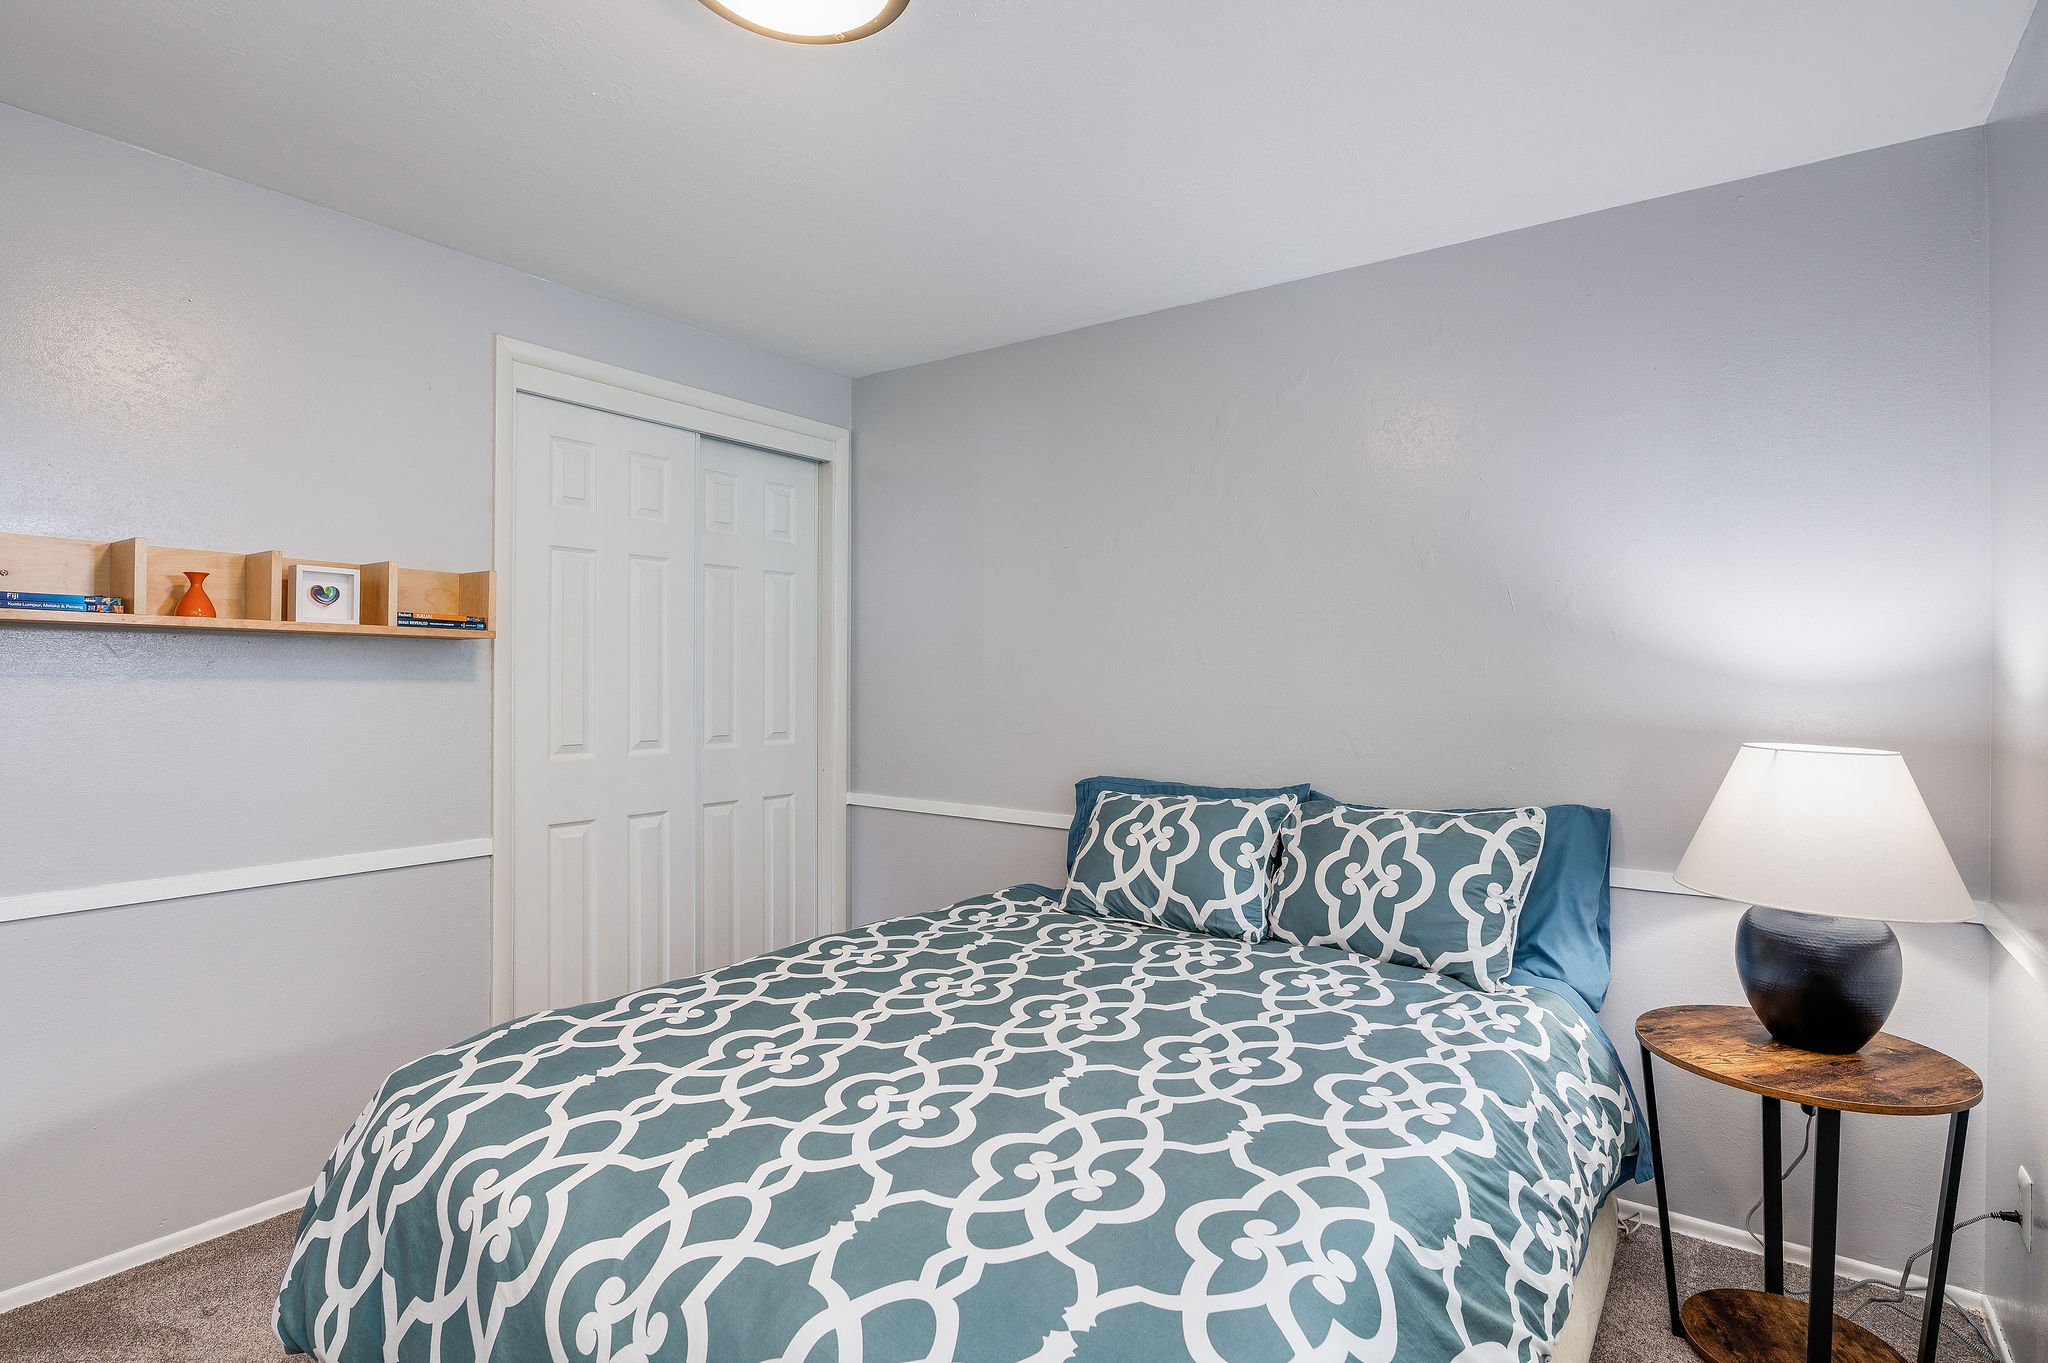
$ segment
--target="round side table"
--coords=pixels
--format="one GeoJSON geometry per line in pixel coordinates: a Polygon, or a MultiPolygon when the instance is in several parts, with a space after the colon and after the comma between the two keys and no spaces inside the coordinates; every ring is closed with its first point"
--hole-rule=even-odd
{"type": "Polygon", "coordinates": [[[1982,1082],[1972,1069],[1931,1048],[1882,1032],[1857,1054],[1826,1056],[1777,1043],[1747,1007],[1688,1005],[1658,1009],[1640,1016],[1635,1030],[1642,1049],[1643,1096],[1650,1134],[1671,1329],[1713,1363],[1902,1363],[1896,1351],[1868,1331],[1833,1312],[1841,1116],[1844,1112],[1951,1116],[1918,1358],[1920,1363],[1935,1363],[1969,1110],[1982,1099],[1982,1082]],[[1672,1251],[1667,1185],[1652,1070],[1653,1055],[1696,1075],[1761,1096],[1764,1171],[1765,1291],[1725,1288],[1700,1293],[1679,1304],[1672,1251]],[[1804,1307],[1785,1294],[1780,1106],[1785,1101],[1817,1109],[1809,1302],[1804,1307]]]}

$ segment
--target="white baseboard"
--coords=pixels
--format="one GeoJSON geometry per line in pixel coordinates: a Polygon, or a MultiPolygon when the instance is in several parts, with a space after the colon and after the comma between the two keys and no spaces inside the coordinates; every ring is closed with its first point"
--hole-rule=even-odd
{"type": "MultiPolygon", "coordinates": [[[[1756,1242],[1742,1229],[1679,1213],[1670,1215],[1673,1233],[1754,1254],[1761,1253],[1756,1242]]],[[[1951,1285],[1946,1290],[1947,1299],[1985,1319],[2005,1363],[2012,1363],[1990,1299],[1983,1292],[1951,1285]]],[[[1876,1279],[1896,1283],[1898,1269],[1837,1255],[1836,1276],[1852,1279],[1876,1279]]],[[[1658,1218],[1655,1205],[1620,1199],[1621,1215],[1639,1217],[1642,1231],[1655,1236],[1658,1218]]],[[[1805,1267],[1810,1265],[1810,1247],[1787,1239],[1785,1250],[1786,1263],[1805,1267]]],[[[1916,1274],[1908,1279],[1908,1289],[1925,1291],[1925,1275],[1916,1274]]]]}
{"type": "Polygon", "coordinates": [[[5,1312],[94,1282],[304,1206],[311,1189],[301,1189],[158,1238],[19,1286],[0,1290],[0,1312],[5,1312]]]}
{"type": "Polygon", "coordinates": [[[2017,1363],[2009,1340],[2004,1332],[1992,1298],[1987,1295],[1982,1298],[1983,1303],[1982,1314],[1987,1326],[1993,1347],[2000,1363],[2017,1363]]]}

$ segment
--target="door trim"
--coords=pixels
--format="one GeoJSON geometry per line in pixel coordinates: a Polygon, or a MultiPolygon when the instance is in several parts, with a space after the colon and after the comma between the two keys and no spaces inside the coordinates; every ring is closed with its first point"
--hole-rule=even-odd
{"type": "Polygon", "coordinates": [[[499,1022],[512,1015],[512,959],[505,947],[512,939],[516,860],[513,856],[513,646],[513,470],[516,399],[520,392],[731,440],[807,460],[820,466],[817,899],[819,924],[828,932],[848,925],[846,816],[850,745],[850,555],[851,432],[843,428],[499,335],[495,339],[494,381],[493,562],[499,582],[497,636],[492,679],[492,1015],[499,1022]]]}

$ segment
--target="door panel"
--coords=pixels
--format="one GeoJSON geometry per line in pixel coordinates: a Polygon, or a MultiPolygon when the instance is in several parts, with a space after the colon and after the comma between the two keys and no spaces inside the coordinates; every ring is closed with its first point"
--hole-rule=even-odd
{"type": "Polygon", "coordinates": [[[818,469],[807,461],[704,437],[698,455],[702,531],[696,545],[699,598],[698,671],[703,695],[697,746],[702,856],[700,870],[700,968],[714,968],[818,933],[816,889],[818,758],[817,711],[818,469]]]}
{"type": "Polygon", "coordinates": [[[675,718],[693,713],[691,591],[678,589],[694,572],[692,492],[698,437],[688,432],[523,394],[516,405],[514,527],[515,808],[514,1007],[517,1012],[589,1001],[689,973],[695,968],[691,878],[677,871],[694,865],[695,745],[674,742],[675,718]]]}

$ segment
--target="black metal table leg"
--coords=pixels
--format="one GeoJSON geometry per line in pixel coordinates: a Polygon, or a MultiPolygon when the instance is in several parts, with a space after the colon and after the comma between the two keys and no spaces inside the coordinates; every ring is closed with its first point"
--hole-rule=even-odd
{"type": "Polygon", "coordinates": [[[1784,1239],[1782,1183],[1783,1173],[1780,1101],[1766,1096],[1762,1101],[1764,1184],[1763,1189],[1764,1241],[1764,1284],[1766,1292],[1784,1294],[1784,1239]]]}
{"type": "Polygon", "coordinates": [[[1967,1110],[1952,1114],[1937,1217],[1937,1224],[1924,1306],[1919,1363],[1933,1363],[1938,1347],[1956,1208],[1966,1140],[1967,1110]]]}
{"type": "Polygon", "coordinates": [[[1676,1285],[1666,1181],[1667,1169],[1662,1153],[1654,1084],[1652,1055],[1646,1045],[1641,1051],[1643,1091],[1654,1170],[1660,1233],[1664,1262],[1664,1274],[1671,1332],[1675,1336],[1684,1337],[1676,1285]]]}
{"type": "Polygon", "coordinates": [[[1807,1347],[1807,1363],[1831,1363],[1832,1355],[1839,1163],[1840,1111],[1821,1109],[1817,1116],[1807,1347]]]}

